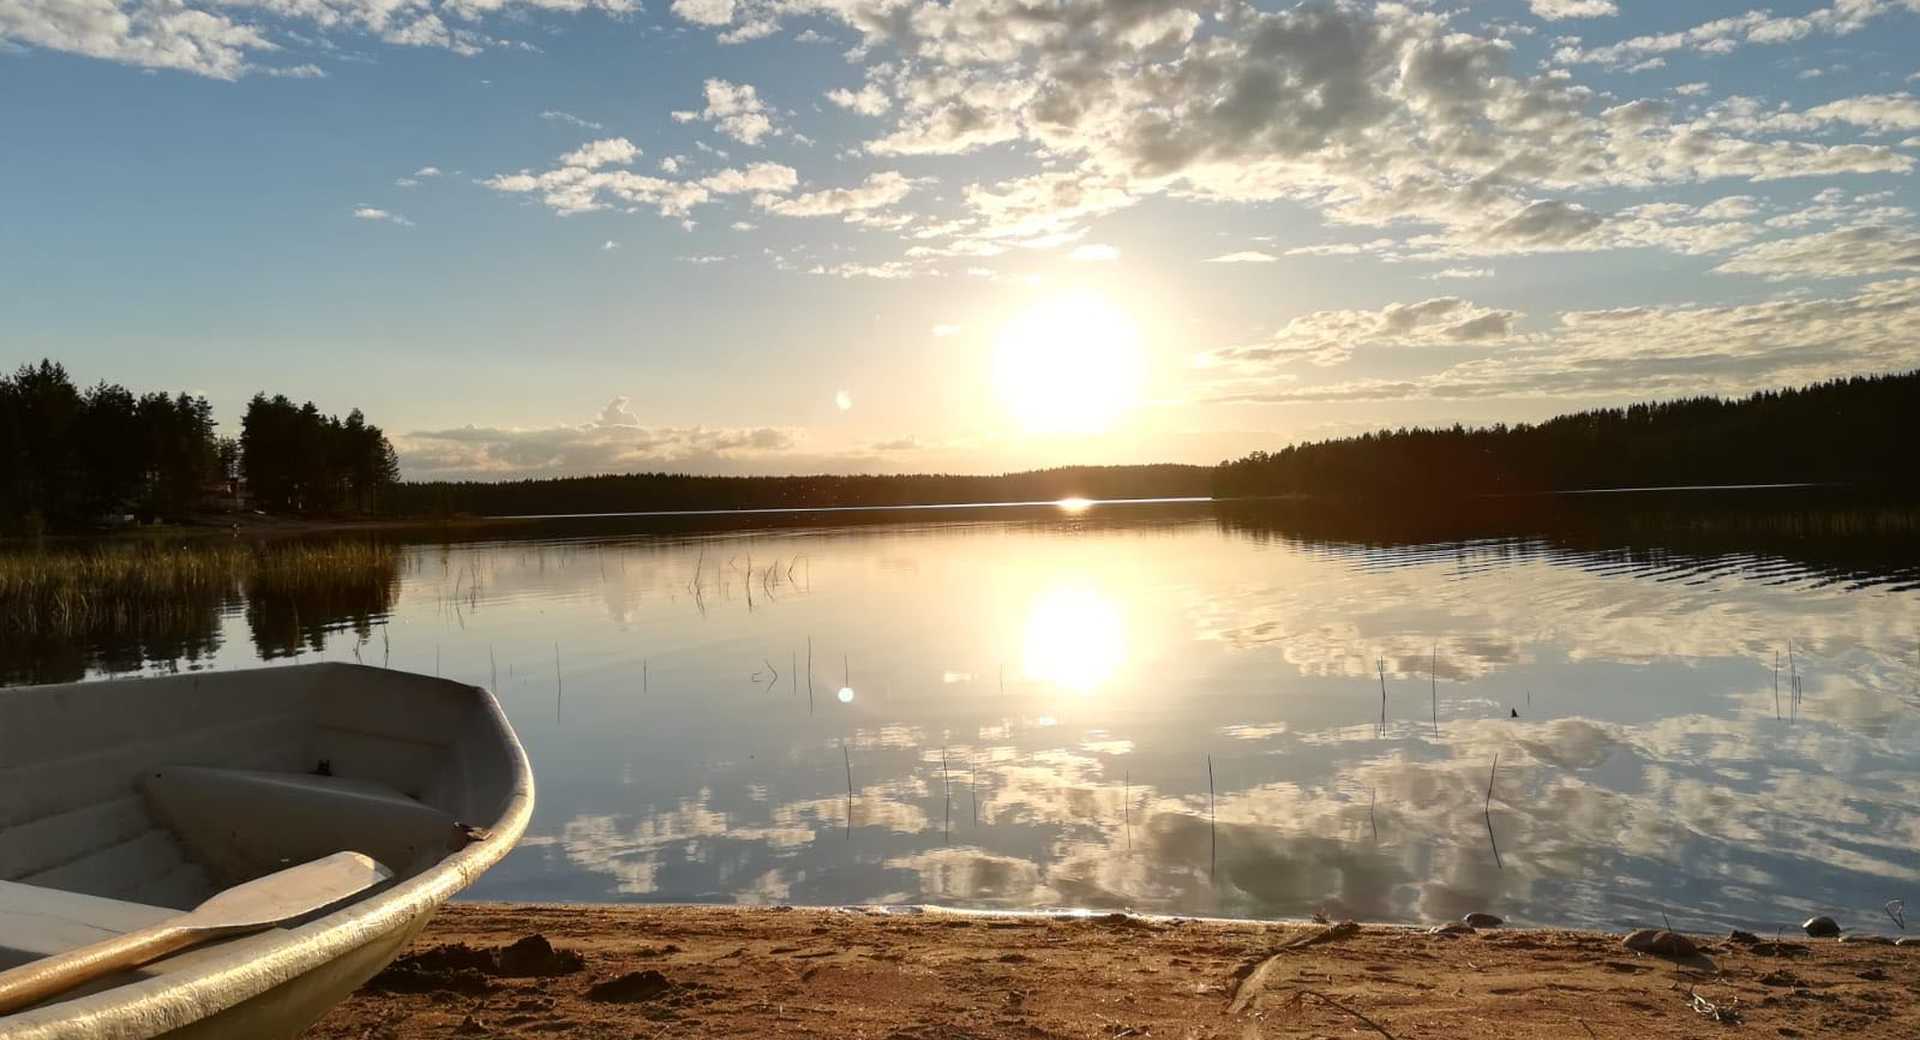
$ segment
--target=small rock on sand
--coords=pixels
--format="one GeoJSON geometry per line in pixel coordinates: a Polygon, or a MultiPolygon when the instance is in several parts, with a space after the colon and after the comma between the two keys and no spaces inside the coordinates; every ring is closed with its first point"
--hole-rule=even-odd
{"type": "Polygon", "coordinates": [[[1473,912],[1465,915],[1462,919],[1463,923],[1475,929],[1500,927],[1504,924],[1504,920],[1496,915],[1480,912],[1473,912]]]}
{"type": "Polygon", "coordinates": [[[591,1000],[616,1003],[633,1003],[649,1001],[657,998],[672,990],[672,984],[660,971],[648,969],[641,971],[633,972],[594,984],[586,991],[586,997],[591,1000]]]}
{"type": "Polygon", "coordinates": [[[1629,934],[1622,940],[1622,944],[1637,952],[1673,957],[1686,957],[1698,954],[1698,947],[1684,936],[1662,929],[1639,929],[1629,934]]]}
{"type": "Polygon", "coordinates": [[[1802,926],[1808,936],[1816,938],[1827,938],[1839,936],[1841,929],[1832,918],[1824,916],[1817,916],[1807,920],[1802,926]]]}
{"type": "Polygon", "coordinates": [[[1744,945],[1754,945],[1761,941],[1757,934],[1735,928],[1728,935],[1728,942],[1744,945]]]}
{"type": "Polygon", "coordinates": [[[549,977],[571,973],[579,970],[585,965],[582,956],[574,951],[554,948],[543,935],[533,933],[497,951],[496,958],[499,975],[507,977],[549,977]]]}
{"type": "Polygon", "coordinates": [[[1463,922],[1448,922],[1428,929],[1426,934],[1445,936],[1456,936],[1473,934],[1477,931],[1473,925],[1463,922]]]}

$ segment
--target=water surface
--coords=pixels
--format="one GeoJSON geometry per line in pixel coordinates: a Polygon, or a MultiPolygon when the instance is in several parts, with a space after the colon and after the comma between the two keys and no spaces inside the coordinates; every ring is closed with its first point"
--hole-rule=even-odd
{"type": "Polygon", "coordinates": [[[35,652],[93,674],[354,658],[493,686],[531,753],[540,791],[528,839],[468,893],[484,899],[939,903],[1002,907],[1066,906],[1263,917],[1326,913],[1395,921],[1432,921],[1483,908],[1525,923],[1620,925],[1771,928],[1817,911],[1871,930],[1886,899],[1920,900],[1920,600],[1911,559],[1821,561],[1766,550],[1676,551],[1633,541],[1503,538],[1406,545],[1309,538],[1198,503],[709,534],[543,528],[545,538],[408,547],[398,572],[359,602],[229,604],[190,635],[112,651],[41,647],[35,652]]]}

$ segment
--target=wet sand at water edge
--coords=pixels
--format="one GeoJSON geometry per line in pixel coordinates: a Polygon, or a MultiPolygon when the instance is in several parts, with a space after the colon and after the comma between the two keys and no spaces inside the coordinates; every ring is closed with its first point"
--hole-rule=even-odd
{"type": "Polygon", "coordinates": [[[1920,947],[1768,937],[1758,946],[1696,936],[1702,953],[1684,961],[1632,952],[1614,934],[1498,928],[1450,938],[1407,928],[1147,919],[1120,915],[1050,918],[789,908],[545,906],[472,903],[445,908],[397,963],[311,1028],[310,1040],[559,1035],[583,1037],[743,1036],[955,1040],[970,1038],[1212,1038],[1389,1036],[1394,1038],[1803,1036],[1920,1037],[1920,947]]]}

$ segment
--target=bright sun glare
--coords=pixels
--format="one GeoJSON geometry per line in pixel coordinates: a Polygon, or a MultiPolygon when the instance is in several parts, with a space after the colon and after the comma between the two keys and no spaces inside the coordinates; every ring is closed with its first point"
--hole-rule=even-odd
{"type": "Polygon", "coordinates": [[[1027,677],[1085,694],[1107,681],[1123,666],[1127,655],[1126,623],[1115,603],[1093,589],[1076,583],[1052,587],[1039,595],[1030,607],[1024,639],[1024,670],[1027,677]]]}
{"type": "Polygon", "coordinates": [[[1017,315],[1001,329],[996,345],[995,382],[1006,409],[1030,433],[1101,433],[1140,400],[1145,380],[1145,358],[1138,327],[1127,313],[1097,293],[1081,291],[1060,295],[1042,302],[1017,315]]]}

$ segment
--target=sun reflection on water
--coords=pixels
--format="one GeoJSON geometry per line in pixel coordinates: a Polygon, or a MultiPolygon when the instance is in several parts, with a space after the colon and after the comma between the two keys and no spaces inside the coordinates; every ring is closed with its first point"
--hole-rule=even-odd
{"type": "Polygon", "coordinates": [[[1128,653],[1125,618],[1115,602],[1087,584],[1071,583],[1052,586],[1035,597],[1029,609],[1024,638],[1024,670],[1026,677],[1084,694],[1106,683],[1124,664],[1128,653]]]}

